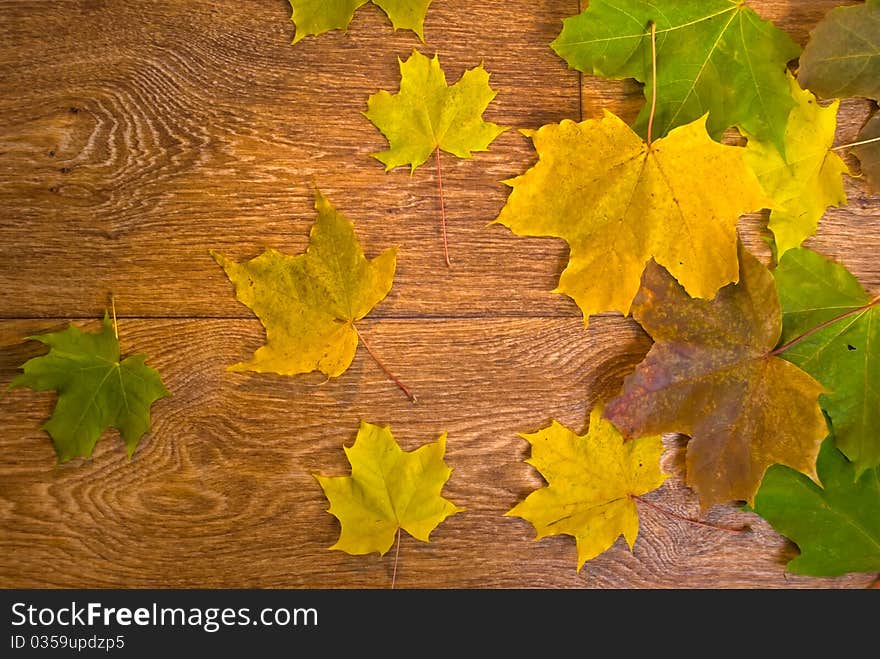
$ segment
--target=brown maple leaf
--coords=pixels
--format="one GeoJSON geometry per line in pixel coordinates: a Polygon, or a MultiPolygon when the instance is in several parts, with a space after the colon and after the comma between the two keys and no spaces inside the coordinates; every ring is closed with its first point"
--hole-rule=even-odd
{"type": "Polygon", "coordinates": [[[692,299],[667,271],[652,261],[646,270],[633,306],[633,315],[656,342],[634,373],[625,379],[622,393],[605,407],[605,416],[628,438],[676,431],[691,436],[687,451],[687,484],[696,490],[704,507],[731,500],[752,501],[766,469],[774,463],[785,464],[816,479],[815,464],[821,441],[827,434],[826,424],[817,400],[824,388],[806,373],[773,353],[781,334],[781,311],[771,272],[739,244],[740,282],[723,287],[714,300],[692,299]]]}

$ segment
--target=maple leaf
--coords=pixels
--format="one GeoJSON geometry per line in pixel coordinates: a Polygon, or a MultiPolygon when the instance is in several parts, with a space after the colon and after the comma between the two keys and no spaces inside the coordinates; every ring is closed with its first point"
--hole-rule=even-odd
{"type": "Polygon", "coordinates": [[[779,256],[799,245],[816,231],[820,219],[828,206],[839,206],[847,202],[841,174],[850,174],[849,169],[840,157],[831,150],[834,141],[839,100],[826,107],[819,106],[813,93],[801,89],[794,77],[789,76],[791,91],[797,104],[789,115],[785,135],[785,156],[772,143],[759,141],[756,137],[746,134],[749,139],[745,155],[746,162],[756,174],[764,189],[773,201],[768,226],[773,233],[779,256]]]}
{"type": "Polygon", "coordinates": [[[90,457],[100,437],[109,426],[117,429],[125,443],[128,456],[132,456],[140,439],[150,429],[150,408],[154,402],[170,394],[161,381],[159,373],[145,364],[146,357],[140,353],[121,359],[119,342],[113,325],[105,312],[101,331],[94,333],[83,332],[72,324],[63,331],[27,337],[51,347],[47,354],[30,359],[21,368],[25,371],[12,381],[10,388],[26,387],[38,391],[57,390],[58,398],[52,416],[43,427],[51,436],[59,461],[64,462],[76,457],[90,457]]]}
{"type": "Polygon", "coordinates": [[[602,418],[602,409],[596,408],[591,413],[588,434],[580,436],[553,420],[550,426],[530,435],[521,435],[531,446],[531,457],[526,461],[541,473],[548,485],[530,494],[504,515],[520,517],[530,522],[536,530],[536,540],[553,535],[566,534],[575,537],[578,553],[578,570],[588,561],[607,550],[622,534],[631,550],[637,537],[639,522],[635,498],[659,487],[667,477],[660,469],[659,461],[664,449],[660,437],[644,437],[627,443],[613,426],[602,418]]]}
{"type": "Polygon", "coordinates": [[[880,464],[880,309],[880,297],[872,299],[846,268],[808,249],[802,248],[788,251],[773,272],[781,305],[783,322],[782,343],[791,345],[780,355],[820,381],[829,390],[820,397],[819,402],[831,419],[838,447],[855,465],[857,474],[880,464]]]}
{"type": "Polygon", "coordinates": [[[433,0],[372,0],[372,2],[381,8],[390,19],[395,30],[407,29],[416,33],[422,42],[424,42],[423,26],[428,8],[433,0]]]}
{"type": "Polygon", "coordinates": [[[330,503],[329,512],[341,522],[341,532],[338,540],[331,548],[351,554],[386,553],[393,543],[396,534],[400,528],[421,541],[428,542],[430,533],[449,516],[464,510],[441,496],[441,492],[452,471],[444,462],[446,432],[434,442],[426,444],[411,452],[402,451],[389,428],[362,422],[353,446],[343,448],[351,465],[351,476],[331,477],[315,475],[330,503]]]}
{"type": "Polygon", "coordinates": [[[354,12],[369,1],[381,8],[392,22],[394,29],[409,29],[416,33],[420,39],[424,42],[423,26],[427,10],[433,0],[289,0],[292,10],[291,20],[295,23],[296,29],[293,44],[310,35],[318,35],[336,29],[346,30],[353,17],[354,12]]]}
{"type": "Polygon", "coordinates": [[[461,158],[471,158],[474,151],[486,151],[493,140],[508,128],[483,120],[481,116],[497,93],[489,86],[489,73],[480,65],[464,72],[457,82],[449,86],[436,54],[431,60],[414,49],[406,63],[399,59],[401,77],[399,93],[393,95],[384,89],[368,97],[368,110],[364,114],[382,133],[389,141],[389,149],[373,155],[389,170],[402,165],[410,165],[412,173],[434,153],[436,156],[444,253],[447,266],[451,265],[449,256],[440,157],[440,152],[445,151],[461,158]]]}
{"type": "Polygon", "coordinates": [[[393,95],[384,89],[369,97],[366,117],[388,138],[390,149],[373,155],[386,166],[386,171],[409,163],[412,172],[438,150],[446,151],[460,158],[470,158],[473,151],[486,151],[492,140],[509,128],[483,121],[482,115],[496,94],[489,85],[489,73],[480,65],[464,72],[455,84],[448,86],[437,55],[431,59],[415,50],[407,61],[399,60],[401,76],[399,93],[393,95]]]}
{"type": "Polygon", "coordinates": [[[560,237],[570,245],[570,259],[555,291],[572,297],[583,312],[586,322],[593,313],[615,310],[628,314],[644,268],[651,258],[664,265],[693,296],[712,298],[719,288],[738,279],[736,224],[741,213],[758,210],[769,203],[753,173],[745,165],[742,148],[712,142],[705,130],[705,117],[674,130],[666,137],[647,144],[621,120],[606,110],[604,118],[577,123],[567,120],[529,132],[539,155],[538,162],[524,174],[506,183],[514,188],[496,221],[520,235],[560,237]]]}
{"type": "Polygon", "coordinates": [[[823,99],[857,96],[880,99],[880,0],[870,0],[859,5],[833,8],[810,33],[810,38],[799,60],[798,79],[802,86],[811,90],[823,99]]]}
{"type": "Polygon", "coordinates": [[[331,378],[344,373],[353,360],[360,335],[354,323],[368,314],[390,291],[396,266],[396,247],[389,248],[370,261],[366,259],[357,240],[352,223],[334,209],[320,191],[316,191],[315,202],[317,217],[310,233],[309,246],[304,254],[290,256],[271,249],[245,263],[237,263],[212,250],[212,255],[235,286],[237,299],[255,312],[266,330],[267,342],[255,352],[251,361],[232,365],[229,370],[267,372],[291,375],[318,370],[331,378]]]}
{"type": "Polygon", "coordinates": [[[880,193],[880,113],[875,113],[866,123],[860,132],[857,140],[857,144],[853,146],[852,150],[859,160],[862,173],[872,188],[880,193]]]}
{"type": "Polygon", "coordinates": [[[835,577],[846,573],[880,571],[880,472],[875,468],[857,475],[854,467],[835,446],[830,436],[823,444],[817,460],[817,470],[821,487],[805,476],[790,468],[778,465],[770,467],[755,498],[754,511],[767,520],[777,531],[797,544],[801,553],[787,564],[788,571],[798,574],[835,577]]]}
{"type": "Polygon", "coordinates": [[[772,354],[781,333],[781,314],[773,279],[768,269],[740,245],[740,282],[723,287],[713,301],[694,299],[662,268],[653,263],[645,270],[642,285],[633,307],[633,315],[656,342],[644,359],[624,382],[623,392],[606,406],[605,415],[627,438],[671,432],[691,435],[687,450],[687,483],[696,490],[704,508],[731,500],[752,500],[767,467],[777,462],[813,475],[816,456],[826,432],[824,417],[817,401],[823,386],[794,365],[772,354]]]}
{"type": "MultiPolygon", "coordinates": [[[[632,78],[645,83],[645,95],[649,100],[653,95],[652,48],[648,25],[656,24],[656,127],[660,136],[709,112],[707,132],[718,140],[726,128],[736,125],[764,141],[772,141],[782,153],[786,118],[794,105],[785,76],[787,63],[798,56],[800,49],[787,34],[761,18],[740,0],[709,0],[685,2],[678,0],[591,0],[588,8],[578,15],[564,19],[562,32],[552,44],[553,49],[572,67],[586,73],[615,79],[632,78]]],[[[636,122],[636,129],[645,136],[650,110],[644,107],[636,122]]]]}

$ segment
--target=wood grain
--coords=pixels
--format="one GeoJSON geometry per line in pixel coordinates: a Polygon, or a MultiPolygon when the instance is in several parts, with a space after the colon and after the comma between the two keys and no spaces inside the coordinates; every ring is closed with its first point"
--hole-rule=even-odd
{"type": "MultiPolygon", "coordinates": [[[[121,328],[124,343],[146,351],[174,395],[155,404],[153,429],[128,463],[113,432],[100,442],[92,459],[54,467],[52,446],[38,424],[50,411],[51,395],[18,390],[0,401],[10,428],[0,440],[3,461],[0,582],[6,585],[171,587],[388,587],[393,555],[360,557],[327,551],[339,529],[312,474],[343,475],[350,472],[341,447],[352,443],[360,420],[390,425],[406,451],[448,431],[447,461],[454,470],[444,494],[467,511],[444,522],[427,545],[408,538],[402,544],[399,587],[770,587],[865,586],[873,580],[868,574],[827,581],[786,576],[781,561],[792,554],[786,542],[756,516],[738,511],[734,505],[713,508],[706,519],[717,524],[753,529],[737,535],[698,527],[643,508],[642,529],[633,555],[622,542],[577,573],[571,539],[556,537],[535,543],[530,525],[502,514],[542,481],[526,463],[527,445],[517,433],[533,432],[554,418],[582,433],[590,404],[617,389],[623,376],[648,348],[649,340],[630,320],[600,319],[585,333],[578,319],[378,320],[364,324],[364,333],[420,397],[416,406],[403,397],[361,350],[349,373],[324,384],[319,377],[288,378],[230,373],[222,367],[241,358],[243,348],[260,345],[262,330],[256,321],[204,320],[126,320],[121,328]]],[[[650,501],[691,517],[700,515],[696,498],[682,483],[680,444],[670,438],[664,467],[676,475],[650,501]]],[[[50,328],[45,321],[11,321],[3,324],[3,373],[28,355],[16,337],[50,328]]]]}
{"type": "MultiPolygon", "coordinates": [[[[174,395],[153,406],[153,427],[129,462],[114,431],[100,441],[92,459],[57,465],[49,438],[40,428],[52,409],[54,395],[17,389],[0,397],[0,587],[388,587],[392,557],[354,557],[328,550],[339,529],[312,474],[348,474],[342,446],[352,443],[360,419],[389,425],[407,450],[448,431],[449,498],[468,509],[440,526],[427,544],[404,538],[397,584],[406,588],[852,588],[870,585],[875,574],[817,580],[785,574],[784,566],[797,550],[760,519],[731,505],[710,509],[708,521],[751,530],[731,534],[680,522],[644,507],[640,536],[631,554],[622,541],[577,573],[573,540],[560,536],[534,542],[530,525],[502,514],[543,481],[523,460],[528,446],[517,434],[536,430],[555,418],[581,433],[592,405],[611,396],[650,344],[636,324],[611,313],[595,318],[587,331],[573,302],[551,292],[568,255],[561,240],[516,237],[491,222],[507,199],[503,181],[535,162],[529,140],[512,130],[470,161],[443,157],[453,268],[443,267],[435,176],[430,169],[386,172],[370,155],[384,147],[382,135],[361,115],[369,93],[398,86],[397,57],[437,51],[451,81],[482,60],[498,93],[485,117],[519,128],[595,115],[602,107],[632,119],[643,101],[634,82],[598,81],[569,70],[548,46],[577,1],[434,2],[427,17],[425,46],[408,32],[392,32],[380,10],[368,5],[357,13],[350,29],[290,44],[293,33],[287,0],[157,0],[148,4],[120,0],[0,1],[0,361],[0,386],[6,386],[22,363],[41,350],[27,335],[63,328],[71,318],[93,329],[113,293],[117,301],[123,350],[146,353],[174,395]],[[292,378],[230,373],[224,367],[248,357],[264,339],[260,323],[234,298],[231,286],[208,254],[210,248],[243,260],[270,246],[292,254],[305,247],[316,186],[354,221],[368,255],[398,244],[400,257],[394,289],[361,326],[371,345],[420,398],[411,405],[361,349],[350,371],[328,382],[315,374],[292,378]]],[[[880,289],[880,210],[861,179],[848,178],[849,205],[829,211],[809,245],[845,263],[871,290],[880,289]]],[[[756,1],[749,3],[804,43],[811,28],[836,1],[756,1]]],[[[685,516],[700,516],[697,499],[683,484],[683,439],[669,436],[664,463],[674,476],[649,500],[685,516]]],[[[862,100],[843,103],[838,140],[851,141],[871,107],[862,100]]],[[[740,230],[749,247],[767,255],[759,236],[766,216],[745,217],[740,230]]]]}

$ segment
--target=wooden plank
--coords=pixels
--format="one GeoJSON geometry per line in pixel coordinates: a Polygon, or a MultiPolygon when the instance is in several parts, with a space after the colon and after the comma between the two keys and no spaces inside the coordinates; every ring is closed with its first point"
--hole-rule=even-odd
{"type": "MultiPolygon", "coordinates": [[[[145,351],[174,395],[155,404],[153,428],[129,462],[112,432],[99,443],[93,458],[55,466],[50,440],[38,427],[52,406],[52,394],[19,390],[0,398],[0,415],[5,425],[0,444],[0,582],[5,587],[389,587],[394,554],[355,557],[327,550],[339,529],[312,474],[349,474],[341,446],[352,444],[360,420],[388,424],[407,451],[448,431],[447,461],[454,470],[444,494],[468,510],[445,521],[426,544],[404,537],[397,583],[402,587],[862,587],[872,582],[872,574],[820,580],[785,575],[784,564],[794,549],[761,520],[730,505],[711,509],[706,519],[716,524],[753,529],[739,534],[704,529],[643,508],[641,532],[632,555],[622,541],[577,573],[574,540],[558,536],[535,543],[530,524],[502,514],[543,481],[525,462],[527,445],[517,434],[536,430],[555,418],[581,433],[590,403],[616,392],[624,373],[647,350],[648,340],[633,322],[609,318],[584,333],[578,319],[432,320],[384,320],[365,324],[364,331],[382,355],[421,397],[417,406],[408,402],[361,350],[349,372],[323,385],[318,377],[285,378],[224,372],[224,368],[261,342],[260,325],[253,321],[199,320],[126,320],[120,329],[125,347],[145,351]]],[[[650,500],[682,515],[700,516],[697,499],[682,483],[683,443],[670,436],[663,466],[674,475],[650,500]]],[[[0,322],[0,380],[7,381],[21,361],[37,352],[20,338],[58,325],[34,320],[0,322]]]]}
{"type": "Polygon", "coordinates": [[[393,244],[401,246],[396,294],[381,310],[388,314],[509,312],[574,313],[567,299],[549,294],[566,250],[560,241],[516,241],[503,227],[486,227],[503,205],[508,189],[500,182],[524,170],[534,157],[528,140],[514,130],[502,135],[491,150],[467,161],[444,156],[444,180],[454,268],[448,272],[442,261],[437,182],[430,162],[412,177],[406,167],[389,173],[370,155],[386,147],[381,133],[361,115],[369,95],[382,88],[396,91],[399,80],[397,57],[406,58],[416,45],[425,53],[438,52],[451,82],[483,60],[498,95],[484,116],[505,126],[530,127],[578,115],[578,73],[568,70],[548,46],[563,16],[576,12],[577,2],[513,0],[505,3],[441,2],[429,12],[424,46],[410,33],[394,32],[374,5],[358,11],[348,34],[330,33],[289,46],[293,30],[286,1],[151,2],[148,8],[120,0],[98,3],[5,2],[4,21],[11,39],[0,45],[0,152],[0,314],[5,317],[99,315],[113,291],[123,312],[139,316],[249,316],[229,294],[229,286],[207,250],[215,247],[244,260],[269,246],[295,253],[304,247],[313,217],[312,192],[316,184],[356,223],[366,249],[374,254],[393,244]],[[53,34],[51,54],[45,48],[45,34],[53,34]]]}
{"type": "MultiPolygon", "coordinates": [[[[443,159],[454,267],[447,272],[440,258],[436,180],[429,166],[411,176],[403,169],[386,174],[370,154],[384,147],[383,137],[360,115],[368,95],[379,88],[397,88],[396,56],[406,57],[415,42],[409,34],[390,32],[375,7],[359,11],[349,34],[332,33],[289,47],[291,29],[284,3],[188,3],[184,20],[180,3],[155,1],[148,11],[118,0],[101,4],[18,2],[5,8],[5,38],[0,48],[0,151],[0,317],[94,317],[102,312],[112,291],[126,316],[248,317],[206,250],[215,247],[243,260],[269,246],[295,253],[303,248],[312,218],[311,193],[317,184],[356,222],[368,254],[394,243],[402,248],[395,290],[375,312],[378,316],[474,314],[578,315],[569,298],[551,294],[568,254],[561,240],[514,237],[503,227],[486,227],[506,200],[507,191],[500,181],[522,172],[535,158],[527,139],[512,131],[502,135],[490,151],[470,161],[443,159]],[[43,47],[47,30],[56,36],[51,53],[43,47]]],[[[479,3],[441,3],[429,13],[427,52],[440,52],[451,79],[483,58],[499,94],[485,116],[506,125],[532,127],[580,114],[576,93],[578,78],[547,46],[559,30],[561,17],[577,12],[573,2],[533,3],[522,0],[488,8],[479,3]]],[[[849,182],[850,206],[822,228],[816,247],[845,263],[870,286],[880,281],[876,252],[879,242],[873,200],[860,181],[849,182]],[[853,235],[866,242],[856,252],[847,247],[853,235]]],[[[584,77],[583,116],[595,116],[605,107],[631,120],[643,101],[636,84],[584,77]]],[[[834,0],[808,3],[753,2],[758,12],[777,21],[800,42],[834,0]]],[[[841,113],[841,141],[852,139],[869,108],[866,102],[849,102],[841,113]]],[[[748,245],[761,250],[756,221],[742,223],[748,245]]]]}

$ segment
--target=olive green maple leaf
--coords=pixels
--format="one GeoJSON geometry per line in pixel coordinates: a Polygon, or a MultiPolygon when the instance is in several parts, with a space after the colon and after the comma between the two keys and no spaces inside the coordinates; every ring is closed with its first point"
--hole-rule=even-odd
{"type": "Polygon", "coordinates": [[[310,35],[318,35],[336,29],[346,30],[353,17],[354,12],[369,1],[381,8],[392,22],[394,29],[407,29],[415,32],[424,42],[423,26],[427,10],[433,0],[289,0],[292,10],[291,20],[295,23],[296,29],[293,44],[310,35]]]}
{"type": "Polygon", "coordinates": [[[635,498],[660,487],[668,476],[661,471],[659,461],[664,450],[659,435],[626,442],[612,424],[602,418],[601,407],[591,412],[588,434],[580,436],[555,421],[549,426],[533,434],[521,435],[531,446],[531,455],[527,462],[540,472],[547,482],[546,486],[533,492],[504,515],[520,517],[530,522],[536,530],[536,540],[553,535],[566,534],[575,537],[577,548],[577,569],[609,548],[622,534],[631,550],[638,535],[639,521],[635,498]]]}
{"type": "MultiPolygon", "coordinates": [[[[764,141],[772,142],[784,153],[784,137],[787,115],[794,105],[785,76],[787,63],[798,56],[800,49],[787,34],[761,18],[740,0],[591,0],[587,9],[578,15],[565,19],[561,33],[552,44],[553,49],[574,68],[586,73],[617,79],[632,78],[645,83],[645,97],[651,100],[653,91],[651,23],[656,25],[656,45],[657,91],[655,131],[659,137],[708,113],[707,131],[715,139],[719,139],[726,128],[735,125],[764,141]]],[[[646,105],[636,121],[636,130],[645,137],[650,111],[646,105]]]]}
{"type": "Polygon", "coordinates": [[[396,266],[396,248],[390,248],[368,262],[358,243],[352,223],[334,209],[320,191],[316,191],[317,217],[310,233],[310,243],[305,254],[290,256],[271,249],[245,263],[237,263],[212,250],[211,254],[233,282],[238,300],[254,311],[266,329],[267,343],[258,349],[250,361],[233,365],[229,370],[267,372],[291,375],[318,370],[330,377],[339,376],[349,367],[354,357],[360,335],[354,323],[368,314],[390,291],[396,266]]]}
{"type": "Polygon", "coordinates": [[[150,408],[154,402],[170,394],[161,381],[159,373],[145,364],[146,356],[139,354],[121,358],[119,343],[114,327],[106,313],[101,331],[94,333],[84,332],[73,325],[62,331],[27,337],[51,347],[47,354],[29,360],[22,366],[23,372],[12,381],[10,388],[25,387],[40,391],[57,390],[58,398],[52,416],[44,427],[51,437],[60,463],[76,457],[89,457],[100,437],[108,427],[117,428],[125,444],[128,456],[132,456],[141,438],[150,429],[150,408]]]}
{"type": "Polygon", "coordinates": [[[826,99],[859,96],[880,100],[880,0],[867,0],[867,2],[852,6],[833,8],[811,32],[809,40],[799,61],[798,77],[800,84],[826,99]]]}
{"type": "Polygon", "coordinates": [[[329,513],[337,517],[341,525],[340,537],[331,548],[351,554],[386,553],[394,543],[395,535],[402,529],[419,540],[427,542],[432,531],[448,517],[464,510],[440,495],[452,471],[444,462],[446,439],[445,432],[436,440],[410,452],[403,451],[392,435],[390,428],[362,422],[353,446],[343,448],[351,465],[351,476],[333,477],[315,475],[330,503],[329,513]]]}
{"type": "Polygon", "coordinates": [[[828,206],[837,206],[847,203],[841,174],[850,174],[849,169],[842,159],[831,150],[835,136],[839,100],[825,107],[820,106],[811,92],[801,89],[794,77],[789,76],[790,87],[797,104],[789,115],[785,135],[785,151],[783,156],[772,142],[766,142],[745,133],[749,139],[744,156],[746,162],[755,174],[772,201],[768,226],[774,235],[778,256],[799,245],[816,231],[819,221],[828,206]]]}
{"type": "Polygon", "coordinates": [[[880,112],[876,112],[864,125],[857,138],[857,144],[853,146],[852,152],[858,157],[862,174],[875,192],[880,192],[880,112]]]}
{"type": "Polygon", "coordinates": [[[409,163],[412,172],[422,164],[437,150],[445,151],[461,158],[470,158],[473,151],[486,151],[492,140],[509,128],[483,121],[482,114],[496,95],[489,85],[489,73],[480,65],[464,72],[459,81],[449,87],[437,54],[431,59],[414,50],[408,60],[399,62],[401,75],[400,88],[396,95],[382,89],[369,97],[366,116],[388,139],[390,149],[373,155],[386,166],[386,171],[409,163]]]}
{"type": "Polygon", "coordinates": [[[838,448],[854,463],[857,475],[880,464],[880,297],[872,297],[846,268],[808,249],[802,248],[788,251],[773,272],[781,305],[783,322],[782,343],[792,343],[781,355],[820,381],[829,390],[820,397],[819,403],[831,419],[838,448]]]}
{"type": "Polygon", "coordinates": [[[822,445],[817,461],[817,471],[821,486],[806,476],[786,466],[774,465],[768,469],[755,499],[754,511],[767,520],[777,531],[797,544],[801,554],[789,562],[786,568],[792,573],[816,576],[839,576],[847,573],[880,571],[880,469],[874,468],[858,474],[856,469],[834,445],[833,437],[829,437],[822,445]]]}

